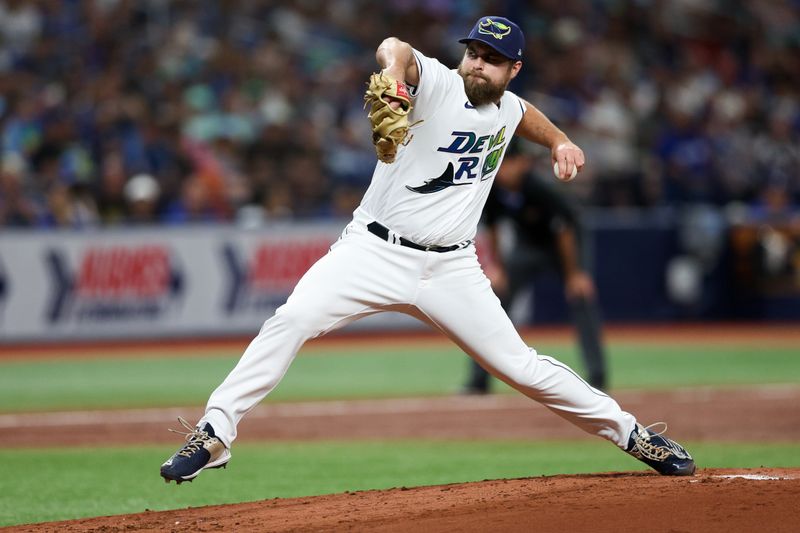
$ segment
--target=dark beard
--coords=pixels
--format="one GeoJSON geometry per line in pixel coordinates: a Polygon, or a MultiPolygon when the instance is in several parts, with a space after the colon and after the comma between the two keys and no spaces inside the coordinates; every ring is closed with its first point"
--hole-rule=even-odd
{"type": "Polygon", "coordinates": [[[496,103],[501,99],[507,86],[507,82],[498,85],[492,84],[492,82],[485,78],[477,79],[475,75],[467,76],[459,67],[458,71],[464,81],[464,86],[466,94],[473,106],[479,106],[491,103],[496,103]]]}

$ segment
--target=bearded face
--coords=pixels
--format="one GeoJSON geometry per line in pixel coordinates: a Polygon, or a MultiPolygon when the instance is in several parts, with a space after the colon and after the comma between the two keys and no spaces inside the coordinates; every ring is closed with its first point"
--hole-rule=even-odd
{"type": "Polygon", "coordinates": [[[465,92],[471,103],[475,106],[498,102],[503,95],[510,81],[512,72],[512,66],[510,65],[498,72],[500,79],[493,81],[491,77],[485,72],[478,71],[465,65],[463,59],[458,68],[458,72],[464,80],[465,92]]]}

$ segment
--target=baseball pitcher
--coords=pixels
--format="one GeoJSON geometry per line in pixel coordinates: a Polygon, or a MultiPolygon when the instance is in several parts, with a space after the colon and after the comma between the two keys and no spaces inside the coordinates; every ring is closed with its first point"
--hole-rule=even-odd
{"type": "Polygon", "coordinates": [[[584,430],[608,440],[664,475],[692,475],[696,467],[692,458],[679,444],[642,425],[607,395],[589,385],[566,365],[527,346],[502,308],[478,262],[473,241],[482,209],[509,142],[514,134],[549,148],[563,180],[584,166],[584,152],[530,103],[505,89],[523,66],[524,36],[518,25],[502,17],[482,17],[463,40],[466,50],[456,71],[395,38],[386,38],[377,49],[376,58],[381,70],[370,78],[365,98],[378,160],[369,188],[350,222],[327,254],[308,270],[285,303],[265,323],[228,376],[210,396],[204,415],[194,428],[181,418],[187,431],[185,444],[161,466],[161,477],[178,482],[193,480],[203,469],[223,467],[230,459],[239,421],[278,385],[302,345],[309,339],[320,336],[368,315],[388,310],[406,312],[444,333],[487,371],[584,430]]]}

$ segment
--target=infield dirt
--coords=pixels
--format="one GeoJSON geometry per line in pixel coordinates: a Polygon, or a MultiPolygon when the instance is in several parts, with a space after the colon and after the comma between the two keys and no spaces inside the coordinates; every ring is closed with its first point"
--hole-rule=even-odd
{"type": "Polygon", "coordinates": [[[161,532],[215,531],[248,532],[410,532],[566,532],[587,530],[597,532],[645,531],[654,532],[796,532],[800,518],[797,503],[800,499],[800,470],[759,469],[755,470],[703,470],[689,478],[669,478],[647,473],[617,473],[500,480],[452,485],[356,492],[317,497],[271,500],[234,505],[216,506],[108,517],[8,528],[9,532],[39,532],[44,531],[105,533],[136,531],[161,532]]]}

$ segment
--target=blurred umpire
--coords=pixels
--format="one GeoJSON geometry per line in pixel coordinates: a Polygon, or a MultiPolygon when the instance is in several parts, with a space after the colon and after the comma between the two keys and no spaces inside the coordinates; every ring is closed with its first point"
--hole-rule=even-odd
{"type": "MultiPolygon", "coordinates": [[[[533,156],[519,149],[519,143],[513,143],[509,148],[492,188],[483,213],[488,236],[488,243],[496,264],[484,268],[507,314],[518,295],[525,290],[536,276],[549,270],[555,270],[560,274],[577,331],[588,382],[594,387],[603,390],[606,386],[606,373],[604,351],[601,339],[601,325],[594,284],[585,264],[586,259],[582,244],[582,227],[576,207],[558,184],[548,183],[532,174],[533,156]],[[500,244],[500,224],[503,220],[510,222],[514,235],[514,246],[503,254],[500,244]]],[[[471,359],[470,376],[462,391],[468,394],[484,394],[489,392],[490,375],[471,359]]]]}

